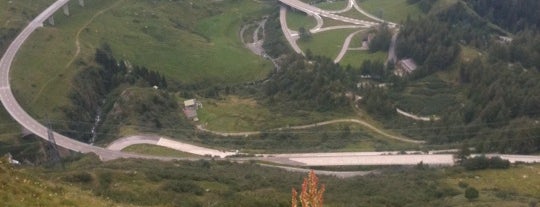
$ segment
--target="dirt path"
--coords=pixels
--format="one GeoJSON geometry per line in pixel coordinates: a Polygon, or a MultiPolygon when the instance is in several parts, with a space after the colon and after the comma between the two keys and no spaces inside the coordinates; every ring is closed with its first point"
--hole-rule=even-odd
{"type": "MultiPolygon", "coordinates": [[[[409,138],[392,135],[364,121],[356,119],[338,119],[334,120],[327,121],[306,125],[295,126],[289,127],[284,127],[267,130],[270,131],[297,130],[313,128],[332,124],[345,123],[352,123],[360,125],[365,127],[375,132],[388,138],[410,143],[421,144],[425,143],[425,141],[414,140],[409,138]]],[[[197,128],[198,129],[205,132],[220,136],[246,136],[257,135],[263,133],[263,131],[234,132],[222,132],[210,130],[205,128],[201,125],[198,125],[197,128]]]]}
{"type": "MultiPolygon", "coordinates": [[[[62,69],[61,73],[64,73],[80,54],[80,35],[84,29],[88,27],[95,19],[96,18],[105,12],[113,8],[123,1],[124,0],[118,0],[118,1],[109,7],[103,9],[97,12],[85,25],[80,28],[76,34],[75,43],[76,47],[76,51],[74,55],[70,61],[65,65],[63,71],[62,69]]],[[[45,84],[41,87],[39,91],[34,97],[31,103],[35,103],[37,100],[41,95],[45,88],[52,82],[57,80],[58,79],[58,75],[55,76],[47,80],[45,84]]]]}

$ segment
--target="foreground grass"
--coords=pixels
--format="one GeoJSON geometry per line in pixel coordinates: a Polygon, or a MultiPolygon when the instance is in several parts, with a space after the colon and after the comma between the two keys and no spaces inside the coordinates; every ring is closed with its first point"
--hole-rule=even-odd
{"type": "Polygon", "coordinates": [[[116,204],[104,198],[94,196],[91,192],[82,190],[80,188],[69,185],[47,180],[37,178],[30,173],[25,172],[24,170],[14,169],[11,165],[6,163],[7,160],[2,158],[0,161],[0,203],[4,206],[41,206],[46,207],[69,206],[86,206],[90,204],[93,206],[117,206],[130,206],[132,205],[120,204],[116,204]]]}
{"type": "MultiPolygon", "coordinates": [[[[86,156],[78,160],[66,163],[66,170],[31,168],[24,169],[45,180],[54,182],[58,185],[71,185],[93,194],[98,199],[106,199],[114,204],[129,205],[160,206],[203,206],[209,203],[219,206],[289,206],[291,187],[300,187],[304,173],[293,173],[278,169],[262,167],[254,163],[239,164],[224,161],[170,162],[163,162],[147,160],[119,160],[103,163],[90,156],[86,156]]],[[[458,168],[426,168],[422,166],[413,168],[387,167],[379,170],[378,174],[346,179],[339,179],[329,176],[319,176],[320,182],[327,187],[324,194],[325,206],[403,206],[404,203],[410,206],[526,206],[529,201],[540,197],[537,193],[538,180],[532,176],[538,171],[538,165],[525,165],[511,168],[507,170],[490,170],[474,172],[464,172],[458,168]],[[472,186],[480,190],[480,199],[470,202],[464,198],[463,189],[457,185],[459,179],[465,180],[472,186]],[[473,183],[477,174],[486,185],[486,188],[496,187],[500,190],[513,192],[511,197],[491,196],[490,189],[486,189],[479,184],[473,183]],[[490,179],[504,180],[508,184],[492,185],[490,179]],[[512,190],[514,185],[524,184],[523,189],[530,188],[530,191],[520,190],[512,190]],[[530,174],[529,180],[523,180],[520,176],[524,173],[530,174]],[[522,168],[530,169],[524,172],[522,168]]],[[[99,202],[93,206],[104,206],[99,202]]]]}
{"type": "MultiPolygon", "coordinates": [[[[479,199],[473,202],[474,206],[526,206],[529,202],[540,199],[540,165],[520,165],[506,170],[485,170],[465,172],[449,175],[445,180],[448,184],[456,186],[460,185],[465,185],[473,187],[480,191],[480,195],[479,199]]],[[[463,196],[457,196],[449,200],[449,206],[459,206],[459,203],[467,202],[463,196]]]]}

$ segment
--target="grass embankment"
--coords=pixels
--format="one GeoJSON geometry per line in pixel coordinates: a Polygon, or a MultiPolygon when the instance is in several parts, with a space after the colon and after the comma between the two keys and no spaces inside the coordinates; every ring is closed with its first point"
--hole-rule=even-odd
{"type": "Polygon", "coordinates": [[[327,31],[315,34],[312,35],[311,39],[303,41],[301,40],[298,41],[299,45],[304,51],[311,50],[314,55],[319,55],[331,58],[332,59],[336,57],[339,53],[347,36],[357,30],[353,29],[342,29],[336,30],[327,31]]]}
{"type": "Polygon", "coordinates": [[[356,0],[362,9],[371,14],[382,19],[397,23],[404,22],[408,17],[415,18],[424,15],[422,11],[414,4],[408,4],[406,0],[356,0]]]}
{"type": "Polygon", "coordinates": [[[150,155],[160,156],[175,157],[197,157],[199,156],[193,154],[187,153],[164,147],[154,145],[146,144],[138,144],[136,145],[132,145],[122,150],[122,151],[127,152],[139,154],[150,155]]]}
{"type": "Polygon", "coordinates": [[[187,2],[169,2],[161,1],[157,3],[145,1],[127,0],[110,1],[98,0],[87,2],[86,8],[82,9],[75,5],[71,6],[71,15],[68,19],[61,14],[55,14],[56,26],[40,29],[30,38],[15,61],[12,81],[18,99],[31,113],[42,117],[47,114],[54,119],[62,119],[61,108],[68,104],[69,83],[76,72],[87,64],[91,64],[95,49],[105,42],[110,45],[117,58],[128,60],[134,65],[141,65],[157,71],[171,79],[189,83],[228,84],[263,78],[271,68],[271,63],[256,56],[242,46],[238,33],[243,20],[248,20],[252,17],[258,17],[265,9],[264,4],[248,1],[195,1],[192,6],[187,2]],[[77,56],[76,42],[78,38],[80,45],[80,52],[77,56]]]}
{"type": "Polygon", "coordinates": [[[287,11],[287,25],[291,30],[295,30],[298,31],[300,27],[302,27],[306,29],[310,29],[316,26],[316,22],[315,18],[308,15],[304,13],[297,11],[295,12],[291,11],[287,11]]]}
{"type": "Polygon", "coordinates": [[[312,5],[314,6],[324,10],[334,11],[335,10],[340,10],[345,9],[348,3],[348,0],[339,0],[337,1],[323,1],[319,3],[312,5]]]}

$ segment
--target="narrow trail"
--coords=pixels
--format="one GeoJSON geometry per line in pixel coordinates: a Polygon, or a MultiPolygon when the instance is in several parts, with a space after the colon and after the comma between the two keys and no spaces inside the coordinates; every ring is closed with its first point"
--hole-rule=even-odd
{"type": "MultiPolygon", "coordinates": [[[[117,2],[110,6],[99,11],[86,22],[77,32],[75,38],[76,51],[72,58],[70,60],[64,67],[64,69],[58,74],[60,74],[64,73],[75,60],[79,55],[81,50],[80,43],[80,36],[83,30],[89,26],[96,18],[104,13],[109,10],[115,7],[122,2],[124,1],[122,0],[118,0],[117,2]]],[[[44,85],[40,88],[39,92],[35,95],[31,102],[32,104],[36,102],[37,100],[41,95],[45,88],[52,82],[58,79],[58,75],[55,76],[47,80],[44,85]]]]}
{"type": "MultiPolygon", "coordinates": [[[[266,132],[271,132],[287,130],[296,130],[313,128],[332,124],[343,123],[352,123],[360,125],[365,127],[375,132],[388,138],[410,143],[421,144],[425,143],[425,141],[414,140],[409,138],[397,136],[389,134],[378,128],[364,121],[356,119],[336,119],[334,120],[320,122],[312,124],[295,126],[288,127],[284,127],[272,129],[265,131],[266,132]]],[[[234,132],[223,132],[215,131],[207,129],[200,125],[198,125],[197,128],[198,129],[205,132],[220,136],[248,136],[262,134],[263,131],[234,132]]]]}

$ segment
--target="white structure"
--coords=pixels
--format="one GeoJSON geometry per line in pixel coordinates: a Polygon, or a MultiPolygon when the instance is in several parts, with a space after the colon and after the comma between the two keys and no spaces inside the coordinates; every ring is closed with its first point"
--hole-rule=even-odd
{"type": "Polygon", "coordinates": [[[395,72],[394,70],[394,74],[401,77],[405,75],[407,75],[411,73],[418,68],[417,67],[417,66],[413,59],[408,58],[410,59],[404,59],[397,62],[395,72]]]}
{"type": "Polygon", "coordinates": [[[185,101],[184,102],[184,110],[183,108],[184,113],[188,119],[190,119],[194,121],[198,121],[199,120],[197,116],[197,111],[199,104],[202,108],[202,104],[198,103],[195,99],[190,99],[185,101]]]}

